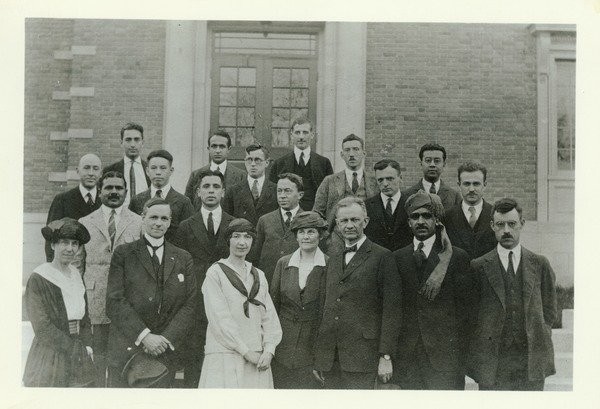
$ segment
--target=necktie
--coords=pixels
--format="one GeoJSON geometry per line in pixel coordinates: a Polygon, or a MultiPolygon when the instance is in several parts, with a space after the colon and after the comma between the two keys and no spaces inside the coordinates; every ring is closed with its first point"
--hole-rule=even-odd
{"type": "Polygon", "coordinates": [[[145,244],[152,249],[152,255],[151,257],[156,280],[157,284],[156,289],[156,294],[155,298],[158,305],[157,309],[157,313],[160,314],[162,305],[164,284],[163,282],[164,278],[163,276],[163,272],[160,267],[160,261],[157,254],[157,250],[164,245],[164,241],[160,246],[154,246],[144,237],[145,244]]]}
{"type": "Polygon", "coordinates": [[[348,253],[352,253],[357,251],[357,246],[355,243],[355,245],[347,247],[344,248],[343,253],[343,265],[344,269],[346,267],[348,263],[346,261],[346,254],[348,253]]]}
{"type": "Polygon", "coordinates": [[[259,196],[258,185],[258,181],[259,180],[255,179],[254,180],[251,190],[252,195],[255,201],[258,200],[259,196]]]}
{"type": "Polygon", "coordinates": [[[429,193],[433,194],[437,194],[436,193],[435,183],[432,183],[430,189],[429,188],[429,193]]]}
{"type": "Polygon", "coordinates": [[[162,198],[162,190],[160,189],[159,188],[156,192],[156,197],[161,198],[162,198]]]}
{"type": "Polygon", "coordinates": [[[288,229],[290,226],[291,221],[292,217],[292,213],[290,211],[286,211],[285,213],[286,217],[285,224],[288,229]]]}
{"type": "Polygon", "coordinates": [[[213,217],[213,213],[211,212],[209,212],[207,220],[207,230],[209,234],[209,235],[214,237],[215,233],[213,217]]]}
{"type": "Polygon", "coordinates": [[[471,228],[475,228],[474,227],[477,221],[476,215],[476,211],[475,207],[471,206],[468,208],[469,214],[470,212],[469,224],[471,228]]]}
{"type": "Polygon", "coordinates": [[[515,275],[513,260],[513,253],[514,252],[510,251],[508,257],[508,265],[507,272],[511,277],[515,275]]]}
{"type": "Polygon", "coordinates": [[[424,263],[427,258],[423,250],[424,244],[423,242],[419,242],[417,248],[414,253],[415,261],[417,265],[418,268],[421,269],[424,263]]]}
{"type": "Polygon", "coordinates": [[[109,218],[108,229],[111,242],[111,250],[114,245],[115,233],[116,235],[115,219],[116,211],[112,208],[109,218]]]}
{"type": "Polygon", "coordinates": [[[388,215],[388,216],[393,217],[392,204],[393,199],[390,197],[389,197],[386,205],[385,210],[388,215]]]}
{"type": "Polygon", "coordinates": [[[352,175],[352,186],[351,186],[353,194],[357,194],[356,193],[358,189],[359,185],[357,177],[357,172],[353,172],[352,175]]]}
{"type": "Polygon", "coordinates": [[[220,167],[218,165],[215,170],[215,172],[217,172],[221,173],[220,167]]]}
{"type": "Polygon", "coordinates": [[[94,201],[93,201],[91,193],[88,192],[86,196],[87,199],[86,202],[88,205],[88,206],[92,207],[94,205],[94,201]]]}
{"type": "Polygon", "coordinates": [[[129,175],[130,181],[130,186],[129,184],[130,192],[130,198],[133,199],[133,198],[136,194],[136,181],[134,168],[135,162],[136,161],[132,160],[131,163],[129,175]]]}
{"type": "Polygon", "coordinates": [[[304,167],[305,165],[304,156],[304,152],[301,152],[299,159],[299,163],[300,167],[304,167]]]}

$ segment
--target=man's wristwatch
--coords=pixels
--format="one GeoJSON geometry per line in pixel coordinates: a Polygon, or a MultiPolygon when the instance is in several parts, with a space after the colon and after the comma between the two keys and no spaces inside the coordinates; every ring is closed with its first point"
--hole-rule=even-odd
{"type": "Polygon", "coordinates": [[[380,354],[380,357],[388,361],[392,360],[391,359],[390,355],[386,354],[380,354]]]}

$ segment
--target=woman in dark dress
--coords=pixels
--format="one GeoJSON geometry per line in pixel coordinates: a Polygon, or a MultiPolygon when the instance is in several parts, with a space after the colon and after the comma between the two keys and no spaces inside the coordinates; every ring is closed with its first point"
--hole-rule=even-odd
{"type": "Polygon", "coordinates": [[[88,242],[90,237],[85,227],[73,219],[65,218],[52,222],[41,230],[44,238],[50,242],[55,255],[52,262],[43,264],[35,268],[27,283],[25,294],[25,302],[28,316],[32,324],[35,335],[28,356],[23,378],[24,385],[31,387],[55,387],[92,386],[94,377],[91,343],[85,296],[85,288],[79,271],[71,264],[80,246],[88,242]]]}
{"type": "Polygon", "coordinates": [[[322,387],[312,374],[313,358],[312,351],[320,317],[320,299],[324,286],[327,256],[317,247],[327,228],[325,220],[316,212],[308,211],[298,213],[291,223],[290,228],[294,233],[299,244],[299,249],[294,252],[279,259],[276,266],[270,290],[272,299],[278,313],[283,333],[282,341],[277,347],[272,365],[275,389],[313,389],[322,387]]]}

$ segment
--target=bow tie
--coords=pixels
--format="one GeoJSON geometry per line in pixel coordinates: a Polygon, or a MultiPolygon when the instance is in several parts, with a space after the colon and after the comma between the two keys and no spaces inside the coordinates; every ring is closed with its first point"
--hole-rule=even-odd
{"type": "Polygon", "coordinates": [[[356,244],[354,245],[349,247],[345,247],[345,248],[343,252],[344,254],[352,252],[357,252],[357,246],[356,244]]]}

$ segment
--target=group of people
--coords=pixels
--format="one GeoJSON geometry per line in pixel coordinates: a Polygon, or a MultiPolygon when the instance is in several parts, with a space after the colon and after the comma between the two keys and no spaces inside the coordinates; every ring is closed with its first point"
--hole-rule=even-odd
{"type": "Polygon", "coordinates": [[[232,138],[224,131],[213,132],[207,140],[211,163],[191,173],[184,195],[170,185],[174,157],[166,150],[155,150],[142,161],[143,127],[129,123],[120,131],[124,159],[103,169],[96,154],[83,155],[77,168],[80,186],[55,196],[43,231],[48,262],[36,268],[26,284],[25,302],[35,333],[24,374],[25,386],[172,387],[177,372],[182,372],[185,387],[217,388],[464,389],[466,374],[487,390],[543,390],[545,377],[555,373],[551,329],[556,317],[555,276],[546,258],[524,248],[519,241],[524,222],[520,205],[508,197],[491,204],[483,200],[488,170],[482,165],[471,161],[458,167],[458,192],[440,180],[446,164],[446,150],[438,144],[425,144],[418,154],[424,178],[403,191],[400,163],[386,158],[374,164],[372,173],[364,168],[365,142],[353,133],[343,139],[340,154],[346,169],[334,174],[330,160],[313,151],[314,124],[305,117],[294,120],[289,131],[294,150],[271,163],[268,149],[256,143],[245,147],[245,171],[227,160],[232,138]]]}

